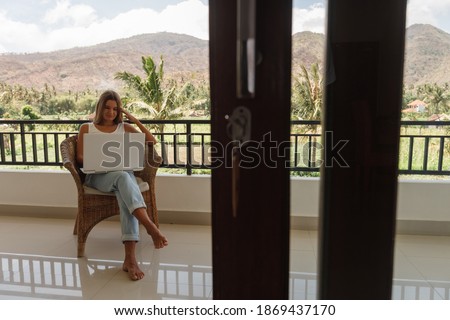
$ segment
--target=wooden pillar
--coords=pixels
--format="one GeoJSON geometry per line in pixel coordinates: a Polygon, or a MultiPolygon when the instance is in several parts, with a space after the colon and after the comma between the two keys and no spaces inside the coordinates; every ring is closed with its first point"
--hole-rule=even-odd
{"type": "Polygon", "coordinates": [[[213,278],[213,299],[288,299],[289,282],[289,170],[286,164],[289,158],[288,146],[290,128],[291,42],[292,1],[256,0],[256,25],[255,32],[256,52],[255,86],[254,97],[238,95],[237,67],[242,65],[237,62],[237,0],[210,0],[210,45],[211,99],[211,129],[215,150],[212,175],[213,278]],[[233,141],[230,126],[234,123],[232,119],[239,107],[245,107],[251,121],[241,121],[249,131],[248,140],[240,145],[233,141]],[[232,159],[233,147],[238,147],[239,157],[232,159]]]}
{"type": "Polygon", "coordinates": [[[406,7],[406,0],[382,0],[372,1],[350,0],[329,0],[327,34],[327,82],[323,123],[325,145],[324,158],[325,162],[321,172],[320,215],[319,299],[387,299],[391,298],[396,211],[400,113],[402,93],[406,7]]]}

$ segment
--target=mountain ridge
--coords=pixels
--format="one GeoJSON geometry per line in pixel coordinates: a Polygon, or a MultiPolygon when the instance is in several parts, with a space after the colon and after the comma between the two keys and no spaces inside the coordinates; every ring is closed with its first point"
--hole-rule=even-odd
{"type": "MultiPolygon", "coordinates": [[[[115,72],[126,71],[136,74],[143,75],[141,56],[152,56],[156,63],[160,62],[160,57],[164,57],[164,71],[168,78],[179,79],[190,79],[194,81],[207,80],[209,76],[208,41],[181,34],[163,32],[151,34],[143,34],[86,47],[78,47],[45,53],[7,54],[0,54],[0,81],[13,85],[17,84],[40,89],[47,85],[54,86],[59,91],[79,91],[87,89],[100,90],[111,88],[122,88],[123,82],[114,79],[115,72]]],[[[430,25],[413,25],[407,28],[406,36],[404,82],[408,86],[426,83],[450,83],[450,34],[430,25]]],[[[313,62],[323,64],[325,38],[323,34],[306,31],[292,35],[293,73],[297,72],[301,64],[309,67],[313,62]]]]}

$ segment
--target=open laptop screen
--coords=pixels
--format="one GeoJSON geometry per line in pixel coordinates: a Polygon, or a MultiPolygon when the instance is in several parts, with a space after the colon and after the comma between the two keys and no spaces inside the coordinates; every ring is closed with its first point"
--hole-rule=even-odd
{"type": "Polygon", "coordinates": [[[82,171],[86,173],[103,173],[111,171],[127,171],[131,170],[135,171],[142,170],[144,166],[145,144],[145,133],[111,133],[107,134],[89,133],[84,134],[83,149],[83,166],[82,171]]]}

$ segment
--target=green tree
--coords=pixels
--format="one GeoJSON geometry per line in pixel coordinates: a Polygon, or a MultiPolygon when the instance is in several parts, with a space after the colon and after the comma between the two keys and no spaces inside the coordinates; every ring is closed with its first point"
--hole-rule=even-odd
{"type": "MultiPolygon", "coordinates": [[[[127,86],[133,90],[137,95],[138,99],[134,99],[129,96],[124,97],[124,103],[129,107],[143,111],[155,120],[167,120],[179,118],[182,114],[178,108],[177,101],[177,87],[174,83],[166,89],[163,85],[164,75],[164,61],[162,57],[159,66],[157,66],[151,56],[146,57],[142,56],[142,66],[146,76],[144,79],[139,76],[126,71],[116,73],[115,78],[124,81],[127,86]]],[[[164,131],[164,124],[159,124],[152,128],[161,133],[164,131]]]]}
{"type": "Polygon", "coordinates": [[[0,95],[0,102],[4,103],[6,105],[11,104],[13,101],[12,87],[8,86],[3,89],[1,94],[0,95]]]}
{"type": "Polygon", "coordinates": [[[40,116],[34,111],[33,107],[29,105],[25,105],[22,109],[22,113],[23,119],[29,119],[31,120],[40,119],[40,116]]]}
{"type": "Polygon", "coordinates": [[[204,83],[199,83],[195,85],[191,82],[187,81],[182,87],[178,89],[175,98],[174,102],[181,110],[185,110],[189,113],[195,112],[205,116],[209,115],[210,106],[210,102],[209,87],[204,83]]]}
{"type": "Polygon", "coordinates": [[[39,107],[41,114],[52,115],[59,115],[64,114],[66,115],[71,113],[75,111],[75,102],[69,97],[56,97],[50,99],[44,103],[39,103],[39,107]]]}
{"type": "MultiPolygon", "coordinates": [[[[295,76],[292,91],[292,118],[300,120],[320,120],[321,116],[323,101],[323,78],[320,71],[319,65],[316,63],[311,65],[310,71],[303,65],[301,65],[301,70],[296,78],[295,76]]],[[[304,132],[311,131],[316,134],[319,128],[319,127],[315,125],[302,126],[300,130],[304,132]]],[[[312,149],[314,160],[316,157],[316,148],[312,149]]]]}
{"type": "Polygon", "coordinates": [[[402,104],[401,108],[404,109],[409,108],[408,103],[417,99],[418,99],[417,95],[417,91],[413,84],[408,87],[410,88],[405,88],[407,87],[403,86],[402,95],[402,104]]]}
{"type": "Polygon", "coordinates": [[[297,77],[294,78],[292,94],[292,115],[294,119],[305,120],[320,120],[323,101],[323,78],[319,70],[319,65],[316,63],[310,66],[311,68],[309,72],[304,65],[301,66],[301,70],[297,77]]]}
{"type": "MultiPolygon", "coordinates": [[[[22,109],[22,119],[27,120],[34,120],[39,119],[41,118],[39,114],[34,111],[33,107],[29,105],[25,105],[22,109]]],[[[28,126],[29,130],[34,130],[35,126],[33,124],[29,124],[28,126]]]]}
{"type": "Polygon", "coordinates": [[[442,86],[435,83],[433,84],[425,84],[417,88],[418,95],[425,97],[423,100],[428,103],[428,115],[436,114],[449,113],[450,111],[450,100],[449,85],[450,84],[446,83],[442,86]]]}

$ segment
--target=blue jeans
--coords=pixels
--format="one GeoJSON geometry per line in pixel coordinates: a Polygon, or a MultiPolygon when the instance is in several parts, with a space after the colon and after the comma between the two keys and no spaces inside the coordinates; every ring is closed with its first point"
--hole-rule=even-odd
{"type": "Polygon", "coordinates": [[[122,235],[122,241],[139,241],[139,223],[132,213],[139,208],[146,208],[146,204],[140,191],[133,172],[123,171],[116,171],[102,174],[88,174],[86,177],[85,184],[98,190],[104,192],[114,192],[118,201],[120,212],[120,216],[122,235]]]}

